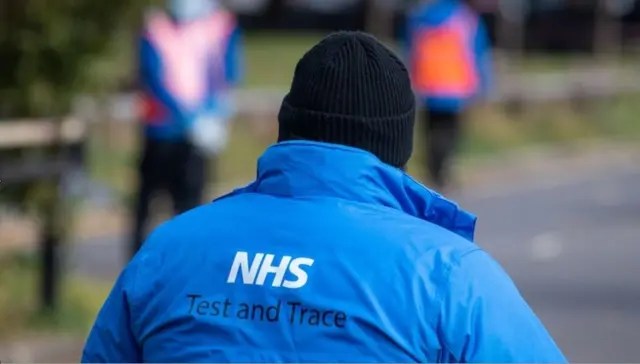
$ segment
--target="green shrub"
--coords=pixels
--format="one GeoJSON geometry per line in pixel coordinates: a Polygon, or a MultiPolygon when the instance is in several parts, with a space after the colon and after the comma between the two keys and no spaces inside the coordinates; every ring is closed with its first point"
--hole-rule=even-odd
{"type": "MultiPolygon", "coordinates": [[[[131,46],[143,9],[154,0],[118,0],[100,1],[78,0],[0,0],[0,85],[0,122],[12,119],[62,116],[69,114],[73,99],[80,93],[94,93],[105,92],[114,87],[122,80],[131,77],[120,67],[104,67],[105,62],[110,62],[120,53],[122,47],[131,46]],[[109,73],[102,72],[105,68],[113,71],[109,73]]],[[[0,195],[0,204],[35,205],[30,196],[50,193],[51,187],[32,183],[25,183],[20,185],[3,186],[0,195]]],[[[45,160],[51,156],[50,148],[37,148],[29,147],[8,149],[0,147],[0,162],[12,161],[45,160]]]]}

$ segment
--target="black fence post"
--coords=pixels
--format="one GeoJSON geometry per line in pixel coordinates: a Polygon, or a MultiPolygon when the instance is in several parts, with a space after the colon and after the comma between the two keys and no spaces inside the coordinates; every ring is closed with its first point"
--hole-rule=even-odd
{"type": "Polygon", "coordinates": [[[63,199],[61,195],[62,191],[62,175],[67,172],[69,163],[68,156],[66,152],[67,147],[64,140],[63,129],[63,120],[55,120],[56,130],[51,149],[51,153],[54,164],[59,166],[49,180],[53,190],[53,196],[48,199],[43,212],[44,223],[42,230],[42,237],[41,254],[42,258],[41,297],[41,308],[43,312],[48,312],[56,309],[58,305],[59,295],[59,288],[61,269],[59,249],[62,231],[61,218],[63,199]]]}
{"type": "Polygon", "coordinates": [[[38,306],[43,313],[50,313],[58,308],[62,270],[62,258],[60,254],[62,239],[66,237],[64,233],[68,226],[64,220],[67,211],[63,188],[63,177],[75,162],[80,162],[76,156],[75,160],[69,152],[74,144],[83,143],[86,138],[86,124],[77,120],[57,120],[51,121],[27,120],[0,122],[0,137],[8,135],[16,136],[9,138],[0,138],[0,152],[27,150],[46,151],[46,155],[38,154],[25,158],[25,156],[8,154],[9,158],[0,159],[0,179],[4,185],[25,186],[42,183],[51,188],[45,198],[38,212],[41,223],[38,255],[40,263],[40,278],[38,290],[38,306]],[[72,129],[65,135],[65,125],[72,129]],[[53,135],[42,131],[54,129],[53,135]]]}
{"type": "Polygon", "coordinates": [[[41,253],[42,272],[41,283],[41,310],[44,312],[50,312],[56,309],[58,301],[60,266],[59,268],[58,254],[59,238],[56,233],[52,230],[49,222],[46,222],[42,232],[41,253]]]}

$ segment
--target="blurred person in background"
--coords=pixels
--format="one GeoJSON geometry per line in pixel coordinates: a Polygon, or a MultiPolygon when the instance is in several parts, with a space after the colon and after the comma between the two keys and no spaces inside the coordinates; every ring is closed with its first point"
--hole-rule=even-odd
{"type": "Polygon", "coordinates": [[[216,175],[208,170],[207,166],[216,165],[216,158],[226,145],[228,123],[233,113],[232,87],[239,83],[241,68],[241,39],[235,17],[214,0],[168,0],[166,12],[156,9],[147,14],[144,30],[140,40],[139,76],[141,83],[141,93],[143,134],[142,153],[139,168],[139,187],[135,209],[135,222],[131,245],[131,255],[135,254],[142,243],[152,197],[155,192],[162,189],[167,191],[172,199],[174,212],[178,214],[201,204],[207,180],[216,175]]]}
{"type": "Polygon", "coordinates": [[[392,362],[565,363],[565,358],[506,273],[491,256],[474,243],[476,217],[411,178],[404,171],[412,154],[416,104],[407,68],[393,52],[369,35],[356,32],[342,32],[330,35],[306,53],[297,64],[290,90],[280,105],[278,142],[266,150],[257,163],[256,181],[175,218],[159,227],[121,274],[97,318],[84,348],[82,362],[174,362],[298,362],[357,363],[392,362]]]}
{"type": "Polygon", "coordinates": [[[435,189],[442,190],[447,187],[450,181],[450,161],[459,143],[464,113],[477,97],[488,91],[490,84],[492,63],[489,37],[481,18],[462,0],[423,0],[408,13],[404,40],[414,89],[425,111],[424,118],[427,146],[427,171],[435,189]]]}

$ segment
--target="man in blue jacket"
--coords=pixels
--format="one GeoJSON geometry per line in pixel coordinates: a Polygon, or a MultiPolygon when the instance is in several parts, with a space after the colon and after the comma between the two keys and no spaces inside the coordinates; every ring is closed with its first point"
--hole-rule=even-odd
{"type": "Polygon", "coordinates": [[[215,163],[216,157],[225,146],[227,123],[233,114],[229,94],[240,79],[241,63],[240,36],[235,17],[221,7],[217,0],[167,0],[167,11],[154,10],[147,14],[139,51],[141,118],[143,129],[142,157],[139,167],[139,189],[135,208],[134,225],[131,240],[131,254],[135,254],[142,243],[151,199],[156,192],[163,189],[167,191],[172,199],[176,215],[201,204],[207,178],[210,174],[208,166],[215,163]]]}
{"type": "Polygon", "coordinates": [[[406,67],[390,50],[365,33],[340,32],[327,37],[303,56],[296,68],[291,88],[280,107],[278,143],[267,149],[259,161],[256,181],[210,203],[174,218],[157,229],[120,276],[97,319],[85,346],[82,362],[565,362],[563,355],[502,268],[473,241],[476,217],[410,178],[403,170],[412,154],[415,103],[406,67]]]}

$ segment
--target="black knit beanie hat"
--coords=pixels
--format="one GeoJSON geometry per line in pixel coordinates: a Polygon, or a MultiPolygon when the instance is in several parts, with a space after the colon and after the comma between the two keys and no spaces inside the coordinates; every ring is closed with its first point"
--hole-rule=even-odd
{"type": "Polygon", "coordinates": [[[306,53],[297,64],[289,93],[285,96],[278,115],[279,127],[279,141],[300,139],[338,144],[355,147],[371,152],[385,163],[400,168],[405,167],[412,153],[415,112],[415,99],[406,67],[394,53],[370,35],[360,32],[338,32],[328,36],[306,53]]]}

